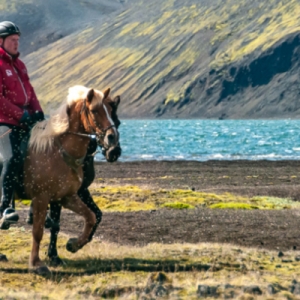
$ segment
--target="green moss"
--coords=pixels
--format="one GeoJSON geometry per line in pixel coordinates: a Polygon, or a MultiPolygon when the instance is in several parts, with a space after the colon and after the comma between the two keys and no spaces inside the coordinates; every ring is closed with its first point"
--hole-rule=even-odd
{"type": "Polygon", "coordinates": [[[210,208],[215,209],[241,209],[245,210],[258,209],[258,206],[251,205],[246,203],[224,203],[220,202],[222,203],[217,203],[209,206],[210,208]]]}
{"type": "Polygon", "coordinates": [[[250,198],[236,195],[229,193],[217,194],[195,191],[179,189],[171,190],[157,190],[143,189],[137,186],[107,186],[102,188],[96,188],[91,190],[94,199],[98,206],[105,211],[133,211],[159,209],[165,207],[177,209],[180,208],[193,208],[197,207],[218,208],[251,209],[291,209],[300,207],[300,203],[289,199],[270,197],[254,197],[250,198]]]}

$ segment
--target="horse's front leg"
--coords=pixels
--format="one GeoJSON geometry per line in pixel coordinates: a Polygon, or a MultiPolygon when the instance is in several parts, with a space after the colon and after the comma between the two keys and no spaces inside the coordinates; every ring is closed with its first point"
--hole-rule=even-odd
{"type": "Polygon", "coordinates": [[[33,200],[33,227],[32,232],[33,238],[32,249],[30,258],[29,263],[29,268],[34,272],[40,275],[46,275],[50,273],[49,269],[44,265],[39,256],[40,245],[43,235],[44,225],[47,212],[47,207],[49,203],[50,199],[47,195],[40,195],[37,197],[33,197],[32,202],[33,200]]]}
{"type": "Polygon", "coordinates": [[[60,221],[61,211],[62,207],[60,203],[54,202],[50,204],[50,217],[53,222],[56,226],[52,226],[50,230],[50,243],[48,249],[48,256],[50,261],[50,265],[52,266],[56,266],[63,265],[63,262],[58,255],[57,250],[57,237],[60,230],[60,221]]]}
{"type": "Polygon", "coordinates": [[[89,242],[89,238],[94,227],[96,223],[96,219],[95,215],[81,200],[77,194],[73,194],[75,195],[69,197],[65,197],[62,202],[63,207],[67,208],[79,215],[83,217],[85,219],[84,228],[82,234],[77,238],[72,238],[67,242],[66,249],[70,252],[74,253],[76,252],[89,242]]]}
{"type": "Polygon", "coordinates": [[[96,224],[95,224],[89,237],[89,241],[91,241],[96,230],[102,219],[102,212],[93,200],[92,196],[91,196],[89,191],[87,187],[81,187],[78,192],[78,195],[80,198],[95,215],[96,217],[96,224]]]}

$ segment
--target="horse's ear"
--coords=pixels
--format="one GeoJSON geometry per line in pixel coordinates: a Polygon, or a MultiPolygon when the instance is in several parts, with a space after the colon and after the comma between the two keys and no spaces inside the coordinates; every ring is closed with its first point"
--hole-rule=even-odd
{"type": "Polygon", "coordinates": [[[103,92],[104,96],[104,100],[105,99],[109,96],[110,90],[110,88],[108,88],[103,92]]]}
{"type": "Polygon", "coordinates": [[[116,111],[120,103],[120,99],[121,100],[119,95],[115,97],[112,102],[112,107],[116,108],[115,109],[116,111]]]}
{"type": "Polygon", "coordinates": [[[91,103],[94,97],[94,89],[90,89],[88,93],[87,94],[87,102],[90,103],[91,103]]]}

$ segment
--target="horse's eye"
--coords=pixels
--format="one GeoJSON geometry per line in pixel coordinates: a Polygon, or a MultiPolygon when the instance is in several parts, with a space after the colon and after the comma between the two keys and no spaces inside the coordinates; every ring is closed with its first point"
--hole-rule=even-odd
{"type": "Polygon", "coordinates": [[[97,110],[92,110],[90,111],[94,114],[97,114],[97,110]]]}

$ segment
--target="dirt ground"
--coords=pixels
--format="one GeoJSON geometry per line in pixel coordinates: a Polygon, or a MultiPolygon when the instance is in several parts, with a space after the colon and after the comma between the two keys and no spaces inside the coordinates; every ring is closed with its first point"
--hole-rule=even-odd
{"type": "MultiPolygon", "coordinates": [[[[227,243],[250,247],[254,247],[278,250],[300,249],[300,210],[238,210],[200,209],[188,210],[162,209],[149,211],[119,213],[104,212],[102,222],[96,233],[96,237],[106,241],[134,245],[144,245],[148,243],[199,243],[206,242],[227,243]]],[[[210,191],[216,193],[230,192],[234,194],[251,196],[258,195],[266,195],[282,197],[291,197],[296,201],[300,199],[300,161],[282,161],[278,162],[266,161],[212,161],[206,162],[168,161],[160,162],[152,161],[148,162],[112,163],[97,163],[96,168],[96,177],[94,185],[98,186],[115,185],[133,185],[155,189],[194,189],[198,191],[210,191]]],[[[74,236],[80,233],[83,224],[81,218],[64,209],[61,222],[61,230],[74,236]]],[[[21,214],[20,225],[25,226],[25,210],[21,214]]]]}

